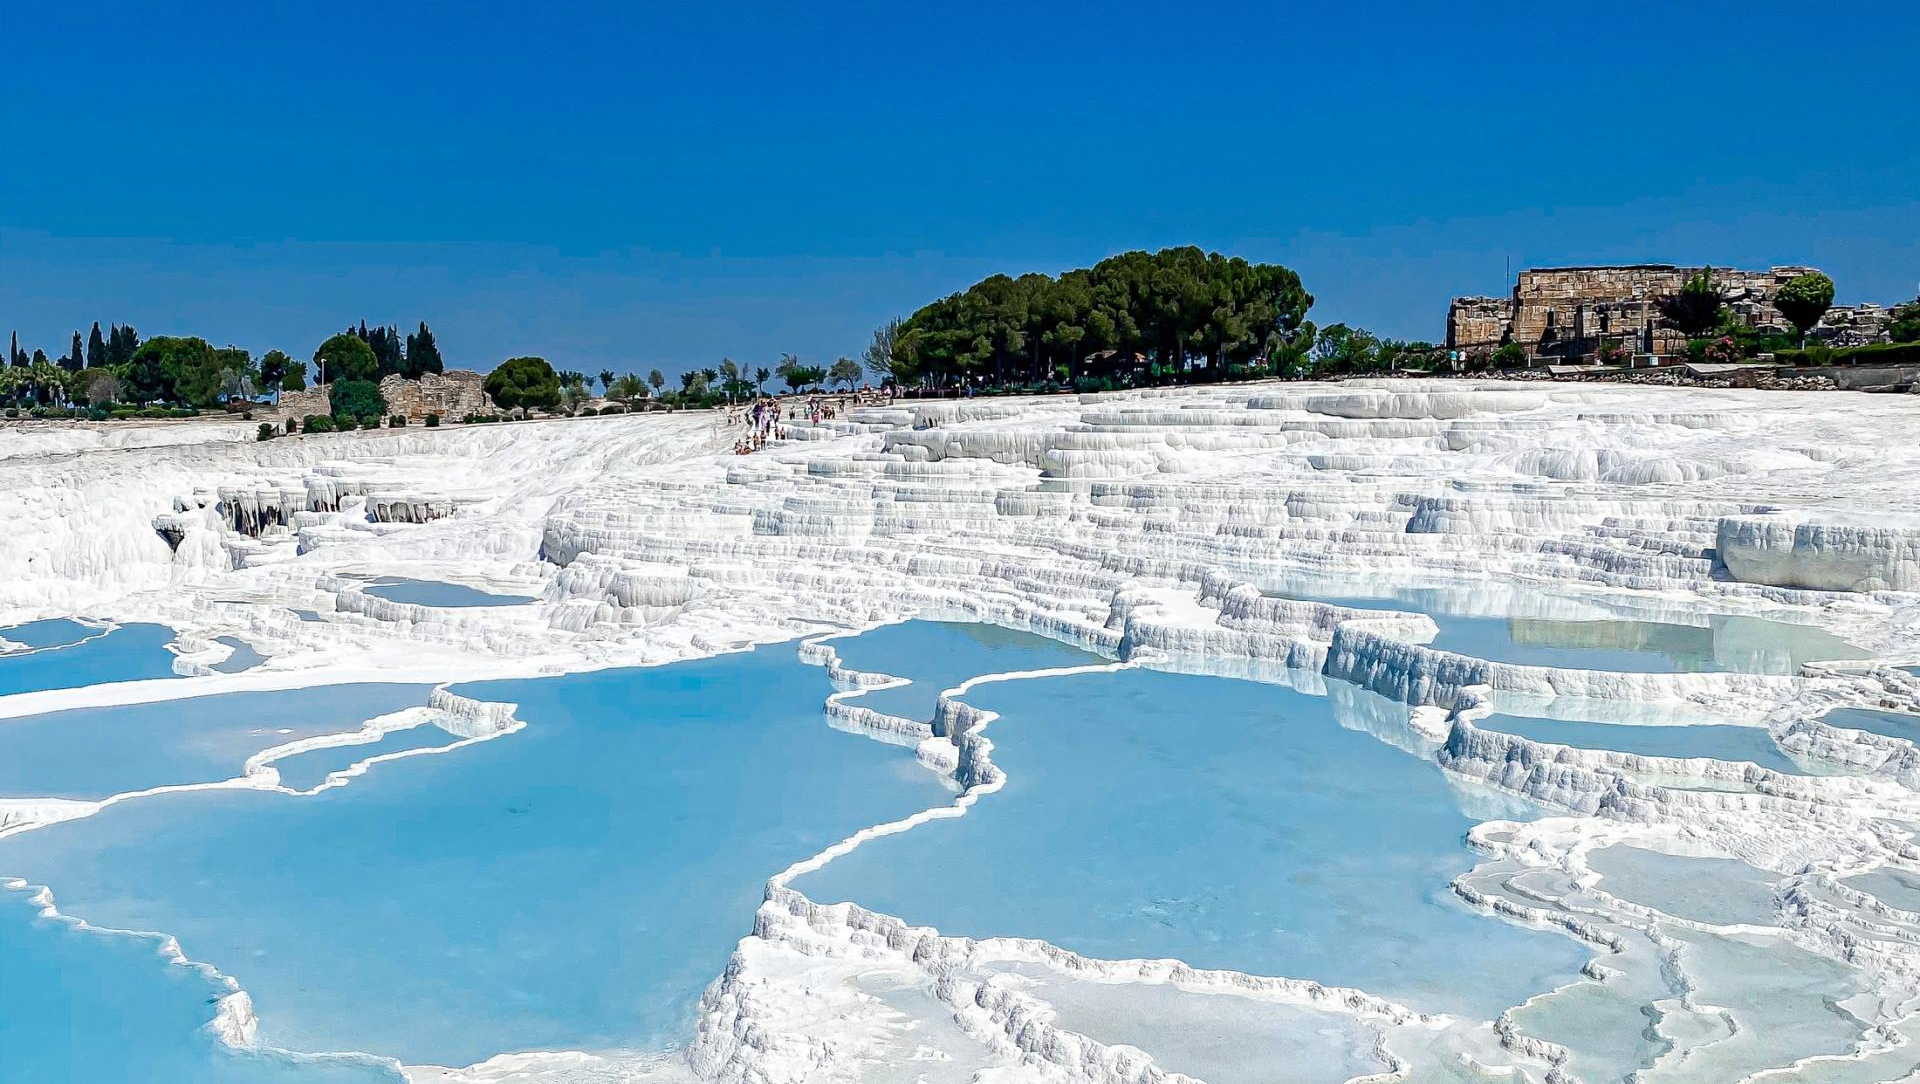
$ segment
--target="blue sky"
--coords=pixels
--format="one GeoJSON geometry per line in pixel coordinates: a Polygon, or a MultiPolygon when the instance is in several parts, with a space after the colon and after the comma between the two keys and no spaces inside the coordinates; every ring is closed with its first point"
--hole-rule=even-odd
{"type": "Polygon", "coordinates": [[[432,324],[451,365],[485,369],[511,354],[541,353],[563,367],[620,371],[858,353],[872,325],[994,271],[1063,270],[1126,249],[1189,243],[1295,267],[1318,299],[1313,319],[1356,323],[1399,338],[1439,338],[1449,295],[1503,290],[1503,267],[1630,260],[1824,266],[1843,300],[1903,301],[1920,289],[1920,18],[1913,6],[1711,5],[1064,5],[560,5],[511,11],[493,4],[217,3],[20,5],[8,11],[0,73],[0,327],[56,355],[95,319],[304,356],[330,331],[355,321],[432,324]]]}

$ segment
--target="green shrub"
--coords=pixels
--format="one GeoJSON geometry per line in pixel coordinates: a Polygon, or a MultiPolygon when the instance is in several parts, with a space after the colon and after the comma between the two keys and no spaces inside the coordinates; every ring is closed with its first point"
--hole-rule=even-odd
{"type": "Polygon", "coordinates": [[[88,412],[89,419],[95,421],[106,421],[110,416],[108,410],[102,406],[94,406],[88,412]]]}
{"type": "Polygon", "coordinates": [[[397,428],[406,426],[408,422],[406,415],[396,414],[389,416],[388,423],[389,428],[397,428]]]}
{"type": "Polygon", "coordinates": [[[376,383],[369,380],[337,380],[329,386],[329,412],[338,420],[344,421],[350,419],[384,415],[387,411],[387,405],[376,383]]]}
{"type": "Polygon", "coordinates": [[[617,404],[610,404],[599,409],[598,414],[603,415],[622,414],[628,412],[624,406],[617,404]]]}
{"type": "Polygon", "coordinates": [[[112,408],[109,415],[116,420],[123,420],[131,418],[136,415],[136,408],[122,405],[112,408]]]}
{"type": "Polygon", "coordinates": [[[257,432],[257,441],[264,442],[272,440],[277,434],[276,427],[269,423],[260,423],[257,432]]]}
{"type": "Polygon", "coordinates": [[[13,419],[18,418],[20,413],[17,407],[7,407],[4,413],[6,418],[13,419]]]}
{"type": "Polygon", "coordinates": [[[359,418],[360,427],[364,430],[377,430],[380,426],[381,422],[380,415],[366,415],[359,418]]]}
{"type": "Polygon", "coordinates": [[[427,427],[438,427],[440,424],[440,416],[435,412],[430,412],[425,416],[424,425],[427,427]]]}
{"type": "Polygon", "coordinates": [[[303,423],[303,430],[307,433],[326,433],[335,431],[336,427],[334,419],[327,415],[307,415],[303,423]]]}
{"type": "Polygon", "coordinates": [[[1920,364],[1920,343],[1884,343],[1840,348],[1817,346],[1801,350],[1777,350],[1774,356],[1777,363],[1792,366],[1859,365],[1895,365],[1920,364]]]}

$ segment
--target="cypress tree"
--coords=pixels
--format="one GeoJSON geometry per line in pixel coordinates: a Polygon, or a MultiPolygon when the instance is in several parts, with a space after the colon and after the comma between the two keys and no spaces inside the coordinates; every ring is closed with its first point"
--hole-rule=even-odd
{"type": "Polygon", "coordinates": [[[430,328],[422,320],[416,333],[408,335],[406,339],[406,372],[409,377],[416,379],[428,373],[440,373],[444,371],[443,361],[430,328]]]}
{"type": "Polygon", "coordinates": [[[107,363],[107,350],[99,323],[95,321],[92,326],[87,345],[86,354],[86,367],[104,367],[107,363]]]}
{"type": "Polygon", "coordinates": [[[70,354],[68,358],[63,359],[63,366],[70,371],[77,372],[83,368],[85,361],[81,335],[76,329],[72,334],[70,354]]]}

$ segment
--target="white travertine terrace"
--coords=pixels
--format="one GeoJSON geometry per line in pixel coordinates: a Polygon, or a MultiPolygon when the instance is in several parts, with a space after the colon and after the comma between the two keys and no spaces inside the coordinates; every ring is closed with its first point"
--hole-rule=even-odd
{"type": "MultiPolygon", "coordinates": [[[[68,707],[377,678],[448,681],[672,661],[799,637],[841,690],[826,705],[831,722],[904,745],[957,784],[954,804],[866,832],[773,878],[753,929],[708,993],[686,1066],[564,1052],[509,1054],[475,1067],[409,1069],[421,1081],[595,1080],[685,1075],[758,1082],[854,1079],[914,1055],[902,1017],[853,980],[894,975],[977,1044],[977,1079],[1142,1082],[1179,1079],[1130,1046],[1104,1044],[1055,1026],[1047,1004],[994,972],[998,963],[1046,967],[1076,982],[1158,984],[1344,1013],[1377,1037],[1378,1080],[1585,1080],[1610,1046],[1576,1024],[1623,1008],[1665,1047],[1638,1080],[1886,1080],[1920,1067],[1910,1016],[1920,1001],[1920,917],[1845,884],[1850,875],[1920,860],[1920,752],[1910,743],[1819,722],[1835,705],[1920,710],[1920,680],[1894,667],[1920,662],[1920,402],[1899,396],[1385,381],[1192,388],[1070,398],[945,401],[854,410],[751,457],[726,454],[735,436],[711,414],[654,415],[250,441],[251,427],[191,423],[139,431],[50,429],[0,436],[0,486],[13,513],[0,545],[0,622],[66,615],[173,625],[196,675],[214,637],[240,637],[269,659],[250,671],[0,697],[0,718],[68,707]],[[1473,833],[1484,862],[1451,887],[1489,920],[1546,924],[1593,948],[1585,978],[1489,1022],[1452,1019],[1293,977],[1198,971],[1174,961],[1090,961],[1037,941],[955,939],[850,905],[820,906],[791,887],[792,878],[871,837],[994,800],[991,718],[951,690],[932,725],[874,713],[853,692],[889,680],[839,668],[830,636],[916,615],[979,619],[1076,642],[1116,662],[1286,681],[1330,696],[1342,722],[1437,763],[1465,794],[1518,794],[1564,813],[1529,823],[1490,820],[1473,833]],[[1278,597],[1272,585],[1334,575],[1456,588],[1465,607],[1571,621],[1605,612],[1700,626],[1708,613],[1762,615],[1826,627],[1875,655],[1787,675],[1622,673],[1504,664],[1433,649],[1430,617],[1278,597]],[[1476,726],[1494,707],[1571,697],[1618,704],[1623,721],[1699,718],[1762,728],[1816,774],[1789,776],[1752,765],[1551,746],[1476,726]],[[1609,894],[1587,859],[1599,847],[1739,858],[1778,880],[1773,925],[1717,928],[1609,894]],[[1747,942],[1846,962],[1862,990],[1842,1007],[1863,1025],[1855,1050],[1805,1061],[1721,959],[1747,942]],[[444,610],[367,596],[365,576],[442,578],[540,598],[532,605],[444,610]]],[[[470,742],[513,731],[511,711],[439,694],[431,711],[470,742]]],[[[0,832],[90,813],[86,803],[6,802],[0,832]]],[[[222,1015],[232,1041],[251,1041],[244,992],[222,1015]]],[[[268,758],[228,785],[275,786],[268,758]]]]}

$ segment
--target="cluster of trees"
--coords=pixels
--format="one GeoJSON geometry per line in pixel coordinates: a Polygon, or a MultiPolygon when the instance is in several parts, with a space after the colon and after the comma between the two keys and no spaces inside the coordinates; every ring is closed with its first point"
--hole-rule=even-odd
{"type": "Polygon", "coordinates": [[[431,329],[422,321],[416,331],[402,338],[393,326],[368,328],[363,322],[325,340],[315,351],[312,358],[314,375],[324,383],[336,380],[377,381],[393,374],[412,380],[430,373],[437,374],[444,371],[444,364],[431,329]]]}
{"type": "MultiPolygon", "coordinates": [[[[818,387],[851,389],[863,379],[862,363],[842,356],[829,366],[807,364],[791,353],[783,355],[773,366],[748,367],[726,357],[715,366],[688,370],[680,374],[678,388],[671,388],[665,374],[656,367],[643,377],[634,373],[617,374],[609,369],[591,375],[574,370],[555,370],[546,359],[535,356],[510,358],[490,372],[484,388],[496,407],[509,414],[524,414],[535,410],[573,414],[585,406],[597,381],[603,396],[618,405],[603,406],[602,411],[629,409],[646,400],[671,408],[702,407],[741,402],[766,393],[769,382],[776,378],[792,392],[818,387]]],[[[329,355],[328,365],[352,363],[329,355]]]]}
{"type": "MultiPolygon", "coordinates": [[[[46,405],[136,403],[165,403],[205,409],[235,400],[252,400],[261,394],[306,388],[310,367],[276,348],[257,358],[238,347],[215,347],[199,336],[157,336],[143,341],[133,326],[112,325],[105,333],[96,321],[85,341],[75,330],[69,352],[57,360],[48,359],[43,350],[24,351],[15,334],[10,340],[7,366],[0,368],[0,399],[46,405]]],[[[326,380],[376,381],[393,372],[410,378],[443,371],[444,365],[430,328],[423,322],[403,339],[394,327],[369,328],[363,323],[323,342],[313,355],[314,370],[325,369],[326,380]]]]}
{"type": "Polygon", "coordinates": [[[1057,276],[996,274],[877,330],[865,356],[868,372],[884,380],[927,387],[1032,385],[1066,381],[1115,385],[1182,382],[1269,374],[1299,363],[1315,342],[1315,329],[1304,318],[1313,301],[1294,272],[1279,265],[1257,264],[1190,247],[1127,252],[1057,276]]]}

